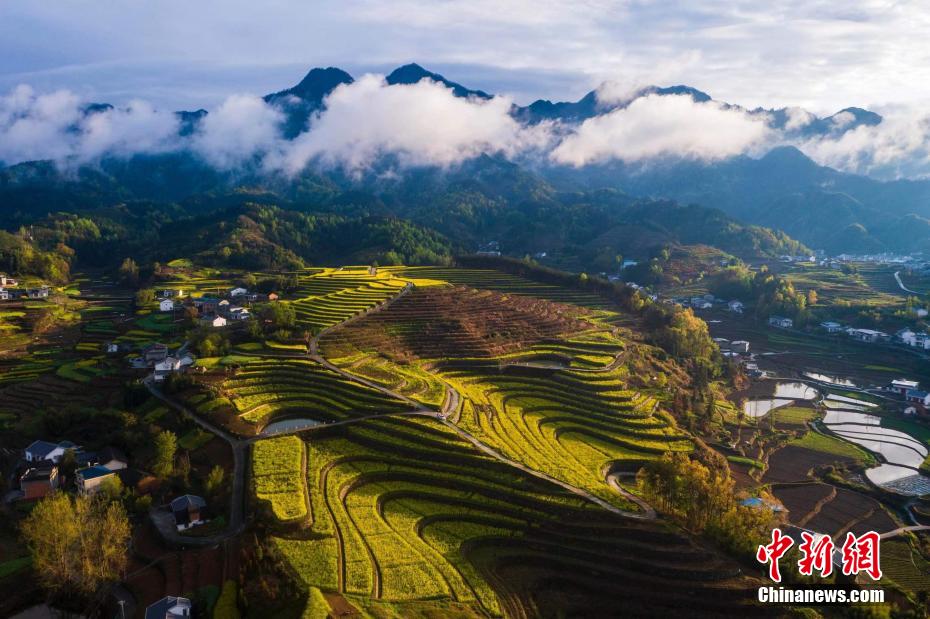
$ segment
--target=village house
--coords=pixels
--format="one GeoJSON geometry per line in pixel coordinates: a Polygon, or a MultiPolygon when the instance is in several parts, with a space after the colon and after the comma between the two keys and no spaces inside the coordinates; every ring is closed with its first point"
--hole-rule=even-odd
{"type": "Polygon", "coordinates": [[[7,290],[3,288],[0,288],[0,300],[10,300],[11,296],[10,291],[7,290]]]}
{"type": "Polygon", "coordinates": [[[735,340],[730,343],[730,348],[733,352],[740,353],[744,354],[749,352],[750,346],[750,342],[743,340],[735,340]]]}
{"type": "Polygon", "coordinates": [[[163,381],[172,373],[181,371],[184,368],[193,364],[193,360],[190,356],[186,355],[183,357],[168,356],[163,360],[155,364],[153,376],[156,381],[163,381]]]}
{"type": "Polygon", "coordinates": [[[887,340],[891,338],[885,333],[880,331],[869,329],[849,329],[847,332],[852,338],[865,343],[875,343],[887,340]]]}
{"type": "Polygon", "coordinates": [[[742,314],[744,310],[744,304],[739,300],[732,300],[728,302],[728,309],[730,312],[742,314]]]}
{"type": "Polygon", "coordinates": [[[276,292],[272,292],[267,295],[267,300],[273,302],[278,300],[279,296],[276,292]]]}
{"type": "Polygon", "coordinates": [[[829,334],[833,334],[841,332],[843,330],[843,326],[839,323],[834,321],[825,321],[820,323],[820,327],[829,334]]]}
{"type": "Polygon", "coordinates": [[[246,320],[250,318],[250,314],[249,310],[241,307],[231,307],[228,313],[230,318],[237,320],[246,320]]]}
{"type": "Polygon", "coordinates": [[[162,312],[169,312],[174,310],[174,302],[170,299],[166,298],[159,300],[159,310],[162,312]]]}
{"type": "Polygon", "coordinates": [[[165,359],[168,355],[168,346],[162,343],[153,343],[143,349],[143,358],[147,366],[148,365],[152,365],[165,359]]]}
{"type": "Polygon", "coordinates": [[[769,316],[768,323],[770,325],[779,328],[785,328],[785,329],[793,327],[793,321],[792,319],[776,315],[769,316]]]}
{"type": "Polygon", "coordinates": [[[104,346],[105,353],[112,354],[119,352],[119,344],[115,342],[106,342],[104,346]]]}
{"type": "Polygon", "coordinates": [[[122,470],[128,468],[128,459],[123,452],[116,448],[112,447],[106,447],[97,454],[97,464],[105,467],[112,471],[122,470]]]}
{"type": "Polygon", "coordinates": [[[916,405],[923,410],[930,408],[930,395],[927,391],[916,389],[910,389],[905,392],[905,400],[909,403],[916,405]]]}
{"type": "Polygon", "coordinates": [[[885,387],[885,390],[894,392],[900,395],[905,396],[908,391],[919,389],[919,382],[917,381],[902,379],[895,379],[890,384],[885,387]]]}
{"type": "Polygon", "coordinates": [[[183,296],[183,291],[179,289],[178,290],[172,289],[164,289],[159,291],[159,296],[165,298],[172,298],[179,297],[183,296]]]}
{"type": "Polygon", "coordinates": [[[59,482],[58,467],[47,463],[43,465],[27,469],[20,478],[20,489],[23,494],[23,499],[28,500],[32,500],[44,498],[56,490],[59,486],[59,482]]]}
{"type": "Polygon", "coordinates": [[[248,290],[242,287],[236,287],[231,290],[229,294],[230,297],[234,297],[243,296],[248,294],[248,290]]]}
{"type": "Polygon", "coordinates": [[[211,297],[201,297],[193,299],[193,305],[199,310],[201,314],[211,314],[215,312],[221,299],[211,297]]]}
{"type": "Polygon", "coordinates": [[[80,469],[75,471],[75,481],[79,494],[84,495],[92,495],[99,492],[105,480],[109,479],[115,476],[115,472],[104,466],[100,465],[97,465],[80,469]]]}
{"type": "Polygon", "coordinates": [[[144,619],[182,619],[191,617],[192,611],[192,604],[190,600],[182,597],[167,596],[147,607],[145,611],[144,619]]]}
{"type": "Polygon", "coordinates": [[[26,296],[30,299],[43,299],[48,298],[50,290],[48,286],[44,286],[37,288],[29,289],[26,296]]]}
{"type": "Polygon", "coordinates": [[[170,502],[170,506],[175,522],[177,529],[182,531],[203,523],[207,521],[206,501],[201,497],[194,495],[187,494],[176,498],[170,502]]]}
{"type": "Polygon", "coordinates": [[[204,326],[215,328],[224,327],[228,324],[224,317],[212,314],[200,316],[199,323],[204,326]]]}
{"type": "Polygon", "coordinates": [[[32,463],[36,462],[49,461],[53,462],[57,464],[66,451],[70,450],[77,452],[81,447],[69,441],[62,441],[59,443],[53,443],[41,440],[36,440],[27,447],[24,451],[24,457],[26,461],[32,463]]]}
{"type": "Polygon", "coordinates": [[[4,287],[8,286],[10,287],[14,287],[18,285],[18,281],[3,274],[0,274],[0,287],[4,287]]]}

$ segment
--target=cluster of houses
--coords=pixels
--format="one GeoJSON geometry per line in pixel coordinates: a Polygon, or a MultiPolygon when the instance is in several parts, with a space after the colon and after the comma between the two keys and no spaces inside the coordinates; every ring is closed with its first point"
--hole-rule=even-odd
{"type": "Polygon", "coordinates": [[[675,298],[671,300],[685,307],[690,307],[694,309],[701,310],[711,309],[716,305],[721,306],[725,305],[727,310],[734,313],[741,314],[745,311],[745,306],[743,302],[737,299],[729,300],[718,298],[711,294],[706,294],[702,296],[698,296],[675,298]]]}
{"type": "Polygon", "coordinates": [[[903,379],[896,379],[884,387],[884,390],[894,393],[903,397],[908,406],[905,410],[905,414],[914,414],[918,412],[925,414],[930,410],[930,392],[921,389],[918,381],[903,379]]]}
{"type": "Polygon", "coordinates": [[[18,281],[3,274],[0,274],[0,301],[14,300],[19,299],[43,299],[48,298],[50,291],[49,286],[43,286],[32,288],[19,288],[18,281]]]}
{"type": "Polygon", "coordinates": [[[85,451],[82,447],[69,441],[63,441],[56,443],[37,439],[24,450],[22,463],[19,469],[19,483],[22,500],[35,500],[40,499],[54,492],[64,483],[59,468],[62,459],[69,450],[73,455],[78,468],[75,471],[75,487],[80,495],[93,495],[100,491],[105,481],[118,475],[128,467],[128,458],[116,448],[108,447],[98,452],[85,451]]]}
{"type": "MultiPolygon", "coordinates": [[[[211,296],[193,297],[186,304],[195,308],[198,313],[198,322],[203,326],[214,328],[225,327],[229,321],[241,321],[251,319],[251,312],[242,304],[254,302],[275,301],[279,298],[275,292],[268,294],[253,293],[242,287],[237,287],[230,290],[225,298],[211,296]]],[[[183,295],[183,291],[167,289],[159,291],[159,311],[170,312],[185,305],[180,300],[183,295]]]]}
{"type": "Polygon", "coordinates": [[[172,353],[168,346],[158,341],[143,348],[141,356],[131,359],[130,363],[132,367],[137,369],[148,368],[152,369],[154,381],[163,381],[172,373],[179,372],[192,365],[195,360],[193,356],[186,352],[185,346],[172,353]]]}
{"type": "Polygon", "coordinates": [[[145,611],[144,619],[183,619],[191,617],[193,605],[190,599],[176,596],[167,596],[148,606],[145,611]]]}

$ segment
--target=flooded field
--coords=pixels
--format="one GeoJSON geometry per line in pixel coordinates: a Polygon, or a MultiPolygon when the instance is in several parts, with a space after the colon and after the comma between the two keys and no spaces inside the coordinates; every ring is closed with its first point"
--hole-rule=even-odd
{"type": "Polygon", "coordinates": [[[771,393],[771,397],[750,397],[743,404],[743,411],[746,416],[752,418],[758,418],[763,417],[771,411],[781,407],[793,404],[798,400],[813,400],[819,395],[817,390],[801,382],[780,381],[772,383],[761,383],[759,392],[760,396],[766,391],[771,393]]]}

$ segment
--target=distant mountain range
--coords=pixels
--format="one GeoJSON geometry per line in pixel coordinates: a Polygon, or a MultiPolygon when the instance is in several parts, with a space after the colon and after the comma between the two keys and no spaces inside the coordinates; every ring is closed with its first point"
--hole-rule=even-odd
{"type": "MultiPolygon", "coordinates": [[[[617,161],[574,168],[546,162],[510,162],[547,187],[546,192],[588,193],[599,188],[617,190],[632,198],[665,199],[717,209],[743,223],[779,229],[810,247],[836,252],[911,251],[930,250],[930,181],[881,181],[820,166],[794,147],[780,147],[757,159],[742,155],[712,162],[672,159],[633,164],[617,161]]],[[[283,188],[281,179],[266,179],[253,172],[219,173],[189,154],[137,157],[132,160],[105,162],[103,176],[136,198],[181,199],[205,191],[225,191],[245,182],[291,196],[316,182],[307,178],[326,178],[342,191],[365,192],[391,212],[399,185],[406,191],[402,216],[407,216],[415,189],[396,181],[384,180],[376,169],[368,178],[347,177],[338,171],[307,173],[283,188]]],[[[646,87],[617,100],[604,101],[595,90],[576,101],[554,102],[540,99],[526,106],[512,106],[511,115],[526,125],[551,120],[572,125],[624,107],[643,96],[687,96],[696,102],[713,101],[709,94],[686,85],[646,87]]],[[[311,127],[315,113],[325,109],[327,96],[341,85],[353,83],[354,77],[339,68],[314,68],[295,86],[264,96],[264,100],[285,113],[284,134],[290,138],[311,127]]],[[[789,109],[746,109],[727,103],[721,104],[763,117],[770,126],[803,137],[840,134],[861,127],[883,123],[881,115],[852,106],[824,118],[789,109]],[[792,121],[798,113],[806,114],[804,124],[792,121]]],[[[9,167],[0,178],[0,200],[14,188],[20,201],[24,191],[47,196],[47,190],[41,186],[56,172],[33,163],[9,167]]],[[[413,63],[395,69],[385,77],[387,84],[411,84],[431,79],[450,88],[455,96],[489,99],[492,94],[466,87],[413,63]]],[[[193,134],[209,112],[202,110],[178,112],[181,134],[193,134]]],[[[411,177],[447,186],[463,182],[461,170],[452,174],[416,174],[411,177]]],[[[483,191],[492,196],[497,192],[492,175],[481,180],[483,191]]],[[[99,113],[110,107],[104,103],[86,106],[85,114],[99,113]]],[[[66,194],[67,178],[61,178],[55,186],[66,194]]],[[[464,166],[462,170],[478,171],[482,166],[464,166]]],[[[438,189],[434,186],[427,192],[434,197],[438,189]]],[[[532,182],[533,192],[543,185],[532,182]]],[[[0,201],[0,210],[11,208],[0,201]]],[[[424,204],[421,209],[438,207],[424,204]]]]}

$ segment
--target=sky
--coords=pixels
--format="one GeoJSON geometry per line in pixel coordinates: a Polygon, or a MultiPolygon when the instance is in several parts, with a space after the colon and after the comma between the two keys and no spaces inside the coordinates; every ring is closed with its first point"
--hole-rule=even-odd
{"type": "Polygon", "coordinates": [[[852,105],[880,110],[925,104],[930,98],[930,47],[924,43],[930,27],[930,12],[920,2],[789,0],[778,2],[704,0],[697,2],[634,0],[471,0],[463,3],[440,0],[341,0],[336,2],[125,0],[0,1],[0,93],[24,83],[40,91],[67,88],[85,99],[122,103],[138,97],[168,110],[218,106],[231,94],[263,94],[293,85],[313,66],[340,66],[357,76],[368,71],[382,72],[412,60],[468,86],[507,95],[521,105],[538,98],[573,100],[605,81],[631,85],[685,83],[710,93],[714,98],[751,107],[801,106],[822,115],[852,105]]]}

